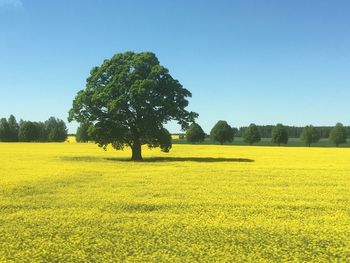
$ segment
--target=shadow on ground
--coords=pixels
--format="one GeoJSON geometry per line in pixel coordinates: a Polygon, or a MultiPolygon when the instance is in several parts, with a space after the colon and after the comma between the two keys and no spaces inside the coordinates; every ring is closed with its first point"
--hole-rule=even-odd
{"type": "MultiPolygon", "coordinates": [[[[151,157],[149,158],[145,158],[144,157],[143,162],[184,162],[188,161],[193,162],[253,162],[255,161],[251,159],[241,158],[224,158],[204,157],[151,157]]],[[[107,160],[114,161],[131,161],[130,159],[112,158],[107,158],[107,160]]]]}
{"type": "MultiPolygon", "coordinates": [[[[150,157],[148,158],[144,158],[142,162],[201,162],[205,163],[222,162],[254,162],[254,160],[245,158],[225,158],[203,157],[150,157]]],[[[116,157],[106,158],[102,158],[90,156],[66,156],[60,158],[66,161],[90,162],[106,161],[105,160],[109,161],[128,162],[133,162],[128,158],[120,158],[116,157]]]]}

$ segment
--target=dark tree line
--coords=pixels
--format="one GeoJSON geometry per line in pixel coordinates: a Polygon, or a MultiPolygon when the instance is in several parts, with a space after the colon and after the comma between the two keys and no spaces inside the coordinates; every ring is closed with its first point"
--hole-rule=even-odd
{"type": "MultiPolygon", "coordinates": [[[[214,141],[222,144],[233,141],[235,135],[237,135],[237,129],[231,127],[226,121],[220,120],[214,126],[211,130],[209,137],[214,141]]],[[[280,146],[282,144],[287,144],[290,137],[297,136],[296,135],[290,136],[289,132],[291,127],[285,126],[281,124],[274,126],[259,126],[264,128],[269,127],[268,130],[272,133],[264,138],[271,138],[271,142],[280,146]]],[[[340,123],[337,123],[334,127],[330,127],[329,131],[327,131],[329,141],[338,146],[347,142],[347,138],[349,130],[340,123]]],[[[307,127],[301,128],[300,135],[298,130],[300,140],[310,147],[311,144],[318,143],[321,138],[321,130],[311,125],[307,125],[307,127]]],[[[253,123],[243,129],[239,130],[244,133],[239,134],[247,144],[251,145],[260,142],[262,137],[259,127],[253,123]]],[[[185,135],[188,142],[195,143],[203,142],[206,136],[205,133],[199,124],[193,123],[187,131],[185,135]]],[[[294,131],[296,127],[292,127],[294,131]]]]}
{"type": "MultiPolygon", "coordinates": [[[[206,134],[203,130],[200,125],[196,123],[192,123],[187,130],[184,136],[188,142],[193,143],[191,144],[203,142],[206,137],[209,136],[212,140],[221,144],[221,145],[227,142],[232,142],[234,138],[235,130],[235,129],[230,126],[226,121],[220,120],[214,126],[210,131],[210,135],[206,135],[206,134]]],[[[180,134],[179,138],[182,139],[181,134],[180,134]]]]}
{"type": "Polygon", "coordinates": [[[8,119],[4,118],[1,118],[0,121],[0,141],[7,142],[14,142],[18,141],[19,126],[14,116],[12,114],[8,119]]]}
{"type": "Polygon", "coordinates": [[[8,119],[4,118],[0,118],[0,141],[3,142],[64,142],[67,138],[67,129],[66,125],[64,121],[50,116],[50,118],[44,122],[27,121],[21,120],[18,123],[15,117],[12,114],[8,119]]]}
{"type": "MultiPolygon", "coordinates": [[[[257,127],[262,138],[272,138],[272,131],[274,127],[274,125],[257,125],[257,127]]],[[[284,126],[286,129],[289,136],[289,138],[300,138],[301,135],[303,131],[304,127],[290,126],[284,126]]],[[[330,134],[331,131],[333,127],[331,126],[314,126],[315,130],[316,129],[319,134],[320,138],[329,138],[330,134]]],[[[235,135],[238,137],[243,137],[245,130],[249,127],[240,127],[235,135]]],[[[350,136],[350,127],[345,127],[347,135],[348,136],[350,136]]]]}

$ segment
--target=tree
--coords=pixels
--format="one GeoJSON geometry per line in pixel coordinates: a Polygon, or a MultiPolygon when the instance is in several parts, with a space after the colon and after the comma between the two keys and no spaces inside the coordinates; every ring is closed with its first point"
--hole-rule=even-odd
{"type": "Polygon", "coordinates": [[[303,141],[310,147],[312,143],[317,143],[320,139],[320,134],[317,129],[313,126],[311,125],[307,125],[302,131],[301,136],[300,134],[300,139],[303,141]]]}
{"type": "Polygon", "coordinates": [[[330,131],[329,140],[333,143],[338,147],[340,144],[348,142],[347,141],[347,135],[346,128],[341,123],[337,123],[335,127],[330,131]]]}
{"type": "Polygon", "coordinates": [[[221,145],[226,142],[232,142],[234,137],[234,132],[230,125],[225,121],[221,120],[215,124],[210,133],[211,138],[215,141],[219,142],[221,145]]]}
{"type": "Polygon", "coordinates": [[[249,144],[252,145],[255,143],[260,142],[261,138],[260,133],[257,126],[254,124],[250,124],[248,128],[246,128],[243,134],[244,141],[249,144]]]}
{"type": "Polygon", "coordinates": [[[19,141],[26,142],[28,142],[39,141],[40,137],[40,129],[39,131],[38,126],[35,122],[27,121],[21,121],[19,131],[19,141]]]}
{"type": "Polygon", "coordinates": [[[1,118],[0,121],[0,141],[5,142],[9,142],[10,140],[11,135],[11,130],[8,122],[6,118],[1,118]]]}
{"type": "Polygon", "coordinates": [[[13,142],[17,142],[18,140],[19,125],[18,124],[15,117],[12,115],[10,115],[9,119],[8,117],[9,133],[9,141],[13,142]]]}
{"type": "Polygon", "coordinates": [[[192,123],[187,131],[185,136],[188,142],[194,143],[199,142],[203,142],[205,138],[206,134],[205,133],[199,124],[195,123],[192,123]]]}
{"type": "Polygon", "coordinates": [[[277,124],[272,130],[272,142],[277,144],[280,146],[283,142],[283,144],[287,144],[288,142],[288,133],[286,128],[281,124],[277,124]]]}
{"type": "Polygon", "coordinates": [[[232,129],[234,136],[235,136],[239,137],[237,135],[239,131],[239,129],[235,127],[232,127],[232,129]]]}
{"type": "Polygon", "coordinates": [[[64,142],[67,138],[68,134],[67,133],[67,129],[66,125],[63,120],[57,119],[59,118],[50,117],[46,122],[45,120],[45,125],[47,136],[48,141],[53,142],[64,142]]]}
{"type": "Polygon", "coordinates": [[[89,131],[90,124],[86,123],[81,123],[77,130],[76,135],[76,141],[79,142],[88,142],[90,140],[89,131]]]}
{"type": "Polygon", "coordinates": [[[131,51],[114,55],[111,59],[106,59],[101,66],[92,68],[86,84],[86,89],[79,91],[74,100],[72,108],[69,113],[68,121],[76,120],[81,123],[92,123],[91,134],[93,140],[105,149],[110,143],[116,150],[123,149],[126,145],[132,149],[132,160],[142,160],[141,145],[147,144],[151,148],[160,147],[163,152],[168,152],[171,147],[171,136],[163,125],[171,120],[176,120],[182,129],[187,129],[189,125],[199,114],[185,110],[188,105],[187,97],[191,97],[191,93],[172,77],[167,69],[160,64],[155,54],[148,52],[135,53],[131,51]]]}
{"type": "Polygon", "coordinates": [[[45,123],[41,122],[33,122],[36,128],[37,136],[37,137],[36,141],[41,142],[49,142],[47,129],[45,123]]]}

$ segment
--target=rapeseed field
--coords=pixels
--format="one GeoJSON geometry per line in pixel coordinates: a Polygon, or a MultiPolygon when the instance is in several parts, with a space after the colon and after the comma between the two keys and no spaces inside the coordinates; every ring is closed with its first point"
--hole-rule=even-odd
{"type": "Polygon", "coordinates": [[[350,149],[322,148],[253,147],[204,145],[175,145],[168,155],[155,150],[143,149],[144,162],[129,162],[130,152],[103,151],[92,143],[81,144],[71,143],[52,144],[48,143],[0,143],[0,262],[18,261],[29,262],[33,261],[50,262],[54,261],[75,262],[129,262],[178,262],[301,261],[325,262],[350,260],[350,149]]]}

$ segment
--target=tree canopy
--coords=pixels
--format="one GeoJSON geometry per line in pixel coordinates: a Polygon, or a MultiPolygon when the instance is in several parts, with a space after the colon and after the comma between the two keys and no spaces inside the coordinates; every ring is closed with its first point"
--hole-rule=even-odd
{"type": "Polygon", "coordinates": [[[6,118],[1,118],[0,121],[0,141],[7,142],[11,141],[10,140],[10,135],[9,137],[10,132],[10,128],[8,122],[6,118]]]}
{"type": "Polygon", "coordinates": [[[89,131],[90,124],[88,123],[80,123],[79,127],[77,128],[76,135],[76,141],[79,142],[88,142],[90,140],[89,131]]]}
{"type": "Polygon", "coordinates": [[[211,138],[215,141],[220,142],[218,143],[223,144],[226,142],[232,142],[234,138],[234,131],[232,128],[226,121],[220,120],[215,124],[210,133],[211,138]]]}
{"type": "Polygon", "coordinates": [[[342,123],[337,123],[333,129],[330,132],[329,140],[333,143],[338,147],[339,145],[347,142],[347,132],[345,128],[342,123]]]}
{"type": "Polygon", "coordinates": [[[191,143],[203,142],[205,138],[206,134],[205,133],[199,124],[195,123],[192,123],[187,131],[185,136],[187,141],[191,143]]]}
{"type": "Polygon", "coordinates": [[[40,138],[42,134],[42,132],[40,128],[43,127],[40,123],[33,122],[29,121],[22,121],[20,125],[19,134],[19,141],[24,142],[34,142],[41,141],[40,138]]]}
{"type": "Polygon", "coordinates": [[[249,145],[253,145],[255,143],[260,142],[261,138],[261,136],[257,126],[254,124],[250,124],[248,128],[246,129],[245,130],[243,134],[243,138],[245,142],[251,144],[249,145]]]}
{"type": "Polygon", "coordinates": [[[51,117],[46,121],[45,122],[45,127],[48,141],[53,142],[64,142],[67,138],[67,129],[66,125],[63,120],[58,119],[58,118],[51,117]]]}
{"type": "Polygon", "coordinates": [[[272,142],[278,144],[279,146],[282,144],[287,144],[288,142],[288,133],[286,128],[281,124],[277,124],[272,130],[272,142]]]}
{"type": "Polygon", "coordinates": [[[310,147],[312,143],[317,143],[320,139],[320,134],[317,129],[313,126],[311,125],[307,125],[302,131],[301,136],[300,134],[300,139],[303,141],[310,147]]]}
{"type": "Polygon", "coordinates": [[[99,66],[92,69],[86,83],[86,88],[78,92],[69,113],[69,121],[75,120],[81,123],[91,123],[91,135],[93,140],[105,149],[110,144],[118,150],[128,146],[132,148],[132,160],[142,160],[141,145],[146,144],[150,147],[160,147],[162,151],[167,152],[171,149],[171,136],[163,125],[174,119],[183,129],[187,129],[190,123],[194,121],[199,114],[185,110],[189,103],[187,99],[192,94],[180,84],[178,80],[174,79],[166,68],[160,64],[155,54],[150,52],[135,53],[131,51],[114,55],[111,59],[107,59],[99,66]]]}
{"type": "Polygon", "coordinates": [[[3,118],[0,120],[0,141],[7,142],[17,142],[18,140],[19,125],[18,124],[15,117],[13,115],[10,115],[9,119],[3,118]]]}
{"type": "Polygon", "coordinates": [[[25,121],[21,120],[18,125],[15,117],[12,114],[8,119],[4,118],[0,119],[0,141],[9,142],[15,142],[19,141],[28,142],[62,142],[66,140],[67,136],[67,131],[66,124],[62,120],[52,117],[50,117],[47,121],[43,122],[39,122],[25,121]]]}

